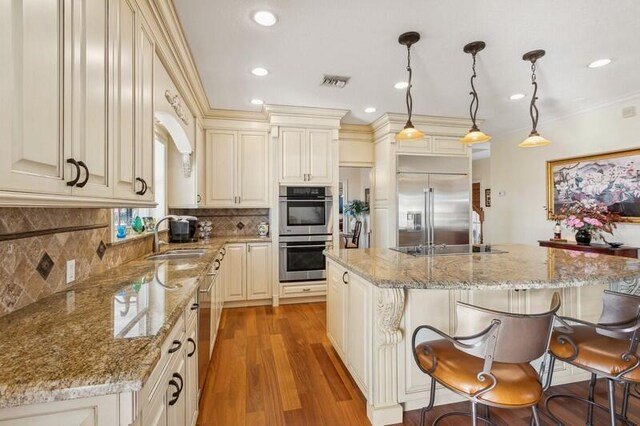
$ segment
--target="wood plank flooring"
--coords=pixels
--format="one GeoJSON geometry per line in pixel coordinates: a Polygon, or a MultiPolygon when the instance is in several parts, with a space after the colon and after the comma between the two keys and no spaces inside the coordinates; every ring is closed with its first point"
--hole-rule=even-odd
{"type": "MultiPolygon", "coordinates": [[[[276,308],[269,306],[229,309],[224,309],[200,407],[198,426],[270,425],[369,425],[364,398],[326,337],[325,326],[326,312],[324,303],[286,305],[276,308]]],[[[584,424],[586,410],[582,404],[564,399],[555,404],[554,409],[568,426],[584,424]]],[[[491,409],[492,420],[498,425],[529,425],[530,410],[505,410],[491,409]]],[[[454,410],[469,410],[468,402],[435,407],[426,418],[428,426],[440,414],[454,410]]],[[[549,393],[570,393],[586,395],[586,382],[553,387],[549,393]]],[[[630,420],[640,424],[640,400],[631,398],[630,420]]],[[[405,412],[403,425],[418,425],[420,411],[405,412]]],[[[438,424],[446,426],[471,424],[469,419],[458,417],[447,419],[438,424]]],[[[599,382],[596,388],[596,400],[606,404],[606,384],[599,382]]],[[[596,409],[593,425],[608,425],[607,414],[596,409]]],[[[553,424],[543,417],[543,425],[553,424]]]]}

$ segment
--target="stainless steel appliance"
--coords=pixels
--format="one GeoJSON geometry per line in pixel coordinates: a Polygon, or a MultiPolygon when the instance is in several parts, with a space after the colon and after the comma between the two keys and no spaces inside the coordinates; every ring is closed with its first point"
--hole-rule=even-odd
{"type": "Polygon", "coordinates": [[[203,388],[210,359],[211,320],[212,310],[212,293],[217,276],[221,263],[220,256],[213,263],[211,269],[207,274],[206,279],[202,280],[199,291],[198,300],[198,385],[199,395],[201,395],[203,388]]]}
{"type": "Polygon", "coordinates": [[[280,238],[279,253],[279,276],[280,282],[323,280],[326,278],[326,266],[325,257],[323,251],[332,246],[332,235],[310,235],[302,236],[284,236],[280,238]]]}
{"type": "Polygon", "coordinates": [[[279,233],[281,236],[286,235],[297,235],[332,234],[332,211],[333,201],[332,192],[330,187],[288,187],[284,186],[280,188],[280,216],[279,233]]]}
{"type": "Polygon", "coordinates": [[[469,244],[471,207],[470,200],[469,159],[453,157],[433,157],[400,155],[397,161],[398,223],[398,246],[436,245],[441,244],[454,245],[469,244]]]}
{"type": "Polygon", "coordinates": [[[488,254],[498,254],[507,253],[506,251],[492,248],[491,246],[485,245],[450,245],[443,244],[427,246],[425,245],[414,246],[394,247],[390,249],[417,257],[428,256],[458,255],[475,254],[479,253],[488,254]]]}

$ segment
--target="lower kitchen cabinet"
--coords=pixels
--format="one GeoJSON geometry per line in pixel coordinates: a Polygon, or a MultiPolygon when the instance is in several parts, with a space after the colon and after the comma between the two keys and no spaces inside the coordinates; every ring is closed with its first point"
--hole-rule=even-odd
{"type": "Polygon", "coordinates": [[[184,396],[186,408],[185,416],[186,420],[185,425],[192,426],[196,424],[198,412],[198,351],[197,344],[198,340],[197,319],[197,314],[187,327],[187,334],[185,356],[186,365],[185,392],[184,396]]]}
{"type": "Polygon", "coordinates": [[[222,276],[223,282],[224,302],[238,302],[252,300],[264,300],[272,297],[271,264],[271,242],[262,243],[241,243],[227,244],[224,269],[222,276]]]}

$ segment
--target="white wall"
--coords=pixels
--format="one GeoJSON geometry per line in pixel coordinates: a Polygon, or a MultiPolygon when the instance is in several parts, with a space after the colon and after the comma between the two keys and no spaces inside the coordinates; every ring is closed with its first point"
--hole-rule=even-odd
{"type": "MultiPolygon", "coordinates": [[[[537,244],[537,240],[552,238],[553,223],[546,219],[546,161],[564,158],[640,147],[640,116],[622,119],[622,108],[634,105],[640,114],[640,96],[610,106],[582,113],[562,119],[539,123],[538,131],[553,143],[549,146],[537,148],[525,149],[516,146],[528,135],[528,130],[524,129],[520,131],[494,137],[491,143],[491,176],[492,202],[491,212],[488,222],[488,232],[486,241],[493,243],[510,243],[537,244]],[[499,195],[504,190],[505,196],[499,195]]],[[[622,241],[629,245],[640,246],[640,224],[624,224],[619,226],[613,240],[622,241]]],[[[573,233],[563,228],[563,237],[573,241],[573,233]]],[[[540,111],[544,118],[544,108],[540,111]]]]}

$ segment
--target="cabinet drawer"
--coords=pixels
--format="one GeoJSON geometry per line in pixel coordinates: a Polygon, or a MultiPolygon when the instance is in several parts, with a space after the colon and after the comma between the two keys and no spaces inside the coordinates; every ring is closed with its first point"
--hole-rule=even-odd
{"type": "Polygon", "coordinates": [[[160,358],[145,387],[148,398],[147,401],[150,401],[155,395],[158,389],[163,387],[158,385],[164,376],[167,369],[175,357],[183,352],[179,350],[169,354],[169,350],[178,346],[173,343],[175,341],[180,341],[181,346],[186,345],[184,316],[181,316],[174,327],[171,331],[161,347],[161,353],[160,358]]]}
{"type": "Polygon", "coordinates": [[[323,282],[319,284],[282,284],[280,290],[280,297],[286,298],[289,297],[321,296],[326,294],[326,282],[323,282]]]}

